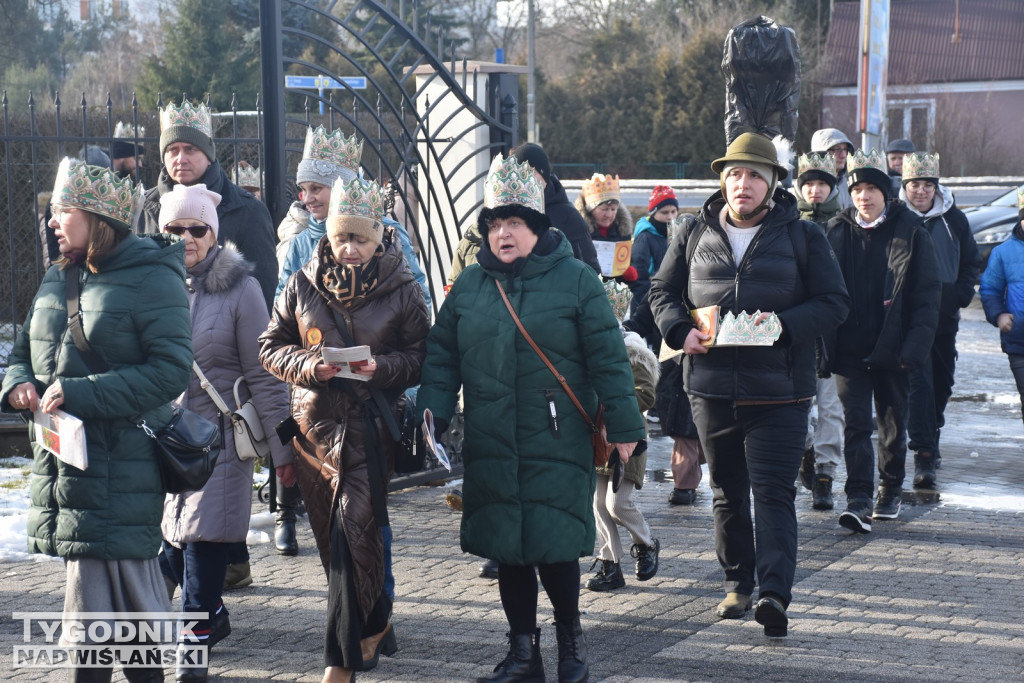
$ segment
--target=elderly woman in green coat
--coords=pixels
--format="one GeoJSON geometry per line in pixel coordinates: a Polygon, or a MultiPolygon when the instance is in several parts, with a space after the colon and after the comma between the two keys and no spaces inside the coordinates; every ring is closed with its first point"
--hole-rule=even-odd
{"type": "MultiPolygon", "coordinates": [[[[65,612],[167,612],[170,608],[158,562],[163,495],[153,442],[133,421],[141,415],[154,430],[161,429],[170,418],[169,404],[188,384],[192,360],[189,308],[184,286],[184,243],[163,237],[143,238],[131,234],[132,217],[141,199],[129,179],[119,180],[108,170],[65,158],[58,170],[50,225],[55,231],[62,258],[47,271],[10,355],[0,395],[3,411],[64,411],[83,420],[88,463],[83,469],[61,460],[35,440],[34,430],[30,430],[34,456],[27,530],[29,551],[65,558],[66,573],[65,612]],[[67,281],[80,282],[79,302],[84,339],[96,356],[91,361],[68,334],[67,281]]],[[[126,668],[128,681],[163,681],[162,668],[126,668]]],[[[111,669],[76,668],[74,681],[110,681],[111,669]]],[[[66,628],[60,644],[73,645],[66,628]]]]}
{"type": "Polygon", "coordinates": [[[591,418],[603,404],[608,438],[625,462],[645,431],[636,402],[633,379],[622,336],[599,279],[587,265],[574,259],[568,242],[543,213],[543,191],[528,166],[496,157],[486,181],[485,204],[477,222],[482,241],[477,264],[466,268],[451,289],[428,338],[417,411],[432,410],[438,430],[451,419],[460,387],[463,391],[465,421],[462,550],[499,561],[499,591],[510,630],[508,655],[483,682],[543,680],[537,623],[537,569],[554,610],[559,658],[558,681],[587,681],[586,647],[579,618],[580,557],[592,554],[595,540],[593,501],[595,474],[589,426],[548,368],[519,331],[502,297],[502,289],[524,328],[563,377],[591,418]]]}

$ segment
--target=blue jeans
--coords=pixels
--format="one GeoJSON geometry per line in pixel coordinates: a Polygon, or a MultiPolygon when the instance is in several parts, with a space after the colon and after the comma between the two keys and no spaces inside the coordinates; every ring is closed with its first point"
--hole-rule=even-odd
{"type": "Polygon", "coordinates": [[[752,596],[755,583],[755,571],[761,597],[771,593],[787,605],[791,602],[797,551],[797,522],[795,510],[796,480],[804,448],[810,402],[760,405],[734,405],[731,401],[691,397],[691,407],[709,469],[713,500],[716,553],[725,574],[724,589],[752,596]],[[753,497],[754,519],[751,515],[751,493],[753,497]]]}
{"type": "MultiPolygon", "coordinates": [[[[231,543],[203,542],[186,543],[179,549],[164,540],[160,557],[161,569],[164,575],[177,582],[182,588],[182,612],[208,612],[210,619],[222,606],[221,598],[231,543]]],[[[209,628],[209,619],[198,622],[196,630],[197,636],[203,630],[209,628]]]]}
{"type": "Polygon", "coordinates": [[[392,569],[392,527],[390,525],[381,527],[383,541],[384,567],[385,574],[384,591],[393,602],[394,596],[395,580],[392,569]]]}

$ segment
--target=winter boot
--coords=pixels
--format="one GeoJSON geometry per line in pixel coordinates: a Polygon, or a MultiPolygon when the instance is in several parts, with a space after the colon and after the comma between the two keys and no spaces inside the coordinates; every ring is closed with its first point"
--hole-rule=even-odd
{"type": "Polygon", "coordinates": [[[611,560],[599,560],[601,563],[601,567],[593,577],[587,580],[585,587],[589,590],[603,592],[625,587],[625,581],[621,569],[620,564],[611,560]]]}
{"type": "Polygon", "coordinates": [[[590,679],[586,661],[587,657],[587,647],[578,614],[572,621],[562,622],[556,618],[555,624],[559,658],[558,665],[558,683],[584,683],[590,679]]]}
{"type": "Polygon", "coordinates": [[[813,491],[813,486],[815,471],[815,453],[813,447],[805,449],[803,454],[799,471],[799,479],[805,489],[813,491]]]}
{"type": "Polygon", "coordinates": [[[915,475],[913,481],[913,487],[916,489],[929,489],[934,488],[936,481],[936,470],[935,457],[933,453],[929,451],[918,451],[915,455],[915,475]]]}
{"type": "Polygon", "coordinates": [[[833,477],[819,472],[815,477],[812,489],[813,509],[818,510],[830,510],[834,508],[834,503],[832,493],[833,477]]]}
{"type": "Polygon", "coordinates": [[[278,480],[277,495],[277,510],[276,525],[274,537],[276,550],[280,554],[288,556],[297,555],[298,549],[295,526],[297,508],[301,500],[300,494],[297,486],[283,487],[278,480]]]}
{"type": "Polygon", "coordinates": [[[511,683],[515,682],[538,683],[545,683],[544,670],[539,647],[539,639],[540,629],[535,629],[534,633],[515,634],[509,633],[510,650],[504,660],[495,667],[494,671],[490,676],[478,678],[476,683],[511,683]]]}

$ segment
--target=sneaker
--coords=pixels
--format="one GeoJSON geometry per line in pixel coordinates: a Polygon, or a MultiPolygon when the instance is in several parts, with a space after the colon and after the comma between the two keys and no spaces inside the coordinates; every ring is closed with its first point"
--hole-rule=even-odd
{"type": "Polygon", "coordinates": [[[614,590],[625,586],[625,581],[619,563],[609,560],[595,560],[595,564],[600,561],[601,567],[594,576],[587,580],[585,586],[588,590],[600,592],[614,590]]]}
{"type": "Polygon", "coordinates": [[[913,486],[916,490],[920,488],[929,489],[934,488],[936,481],[936,456],[930,451],[920,451],[915,454],[915,475],[913,481],[913,486]]]}
{"type": "Polygon", "coordinates": [[[815,456],[813,447],[805,450],[802,457],[799,473],[799,479],[806,490],[813,490],[813,485],[815,470],[815,456]]]}
{"type": "Polygon", "coordinates": [[[652,546],[648,546],[641,544],[634,544],[631,549],[631,556],[636,559],[636,576],[639,581],[646,581],[654,577],[658,570],[658,562],[660,547],[660,542],[655,538],[652,546]]]}
{"type": "Polygon", "coordinates": [[[668,502],[672,505],[692,505],[695,501],[696,497],[696,493],[694,489],[680,489],[674,488],[668,502]]]}
{"type": "Polygon", "coordinates": [[[826,474],[818,473],[815,478],[811,489],[813,501],[812,507],[816,510],[833,510],[834,504],[832,493],[833,477],[826,474]]]}
{"type": "Polygon", "coordinates": [[[880,519],[889,520],[898,518],[901,507],[902,490],[898,487],[893,487],[879,486],[877,498],[874,506],[873,519],[880,519]]]}
{"type": "Polygon", "coordinates": [[[855,532],[866,533],[871,532],[872,514],[871,500],[852,500],[848,502],[847,509],[840,515],[839,520],[840,525],[855,532]]]}
{"type": "Polygon", "coordinates": [[[479,566],[479,577],[487,579],[497,579],[499,572],[499,563],[495,560],[487,559],[479,566]]]}
{"type": "Polygon", "coordinates": [[[764,634],[769,637],[785,637],[788,633],[788,616],[781,602],[773,596],[766,596],[759,600],[755,608],[755,620],[764,627],[764,634]]]}
{"type": "Polygon", "coordinates": [[[656,424],[660,422],[660,418],[655,408],[652,408],[647,411],[646,416],[647,421],[656,424]]]}

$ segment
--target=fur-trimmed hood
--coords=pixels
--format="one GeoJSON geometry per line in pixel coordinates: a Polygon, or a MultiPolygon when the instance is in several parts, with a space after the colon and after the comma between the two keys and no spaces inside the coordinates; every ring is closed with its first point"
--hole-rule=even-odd
{"type": "Polygon", "coordinates": [[[629,211],[620,200],[615,220],[611,227],[607,238],[601,238],[596,233],[596,224],[591,215],[586,209],[582,193],[574,202],[575,207],[583,217],[587,224],[592,239],[621,241],[631,239],[633,231],[633,218],[629,211]]]}
{"type": "Polygon", "coordinates": [[[645,340],[635,332],[623,330],[623,337],[631,367],[640,364],[654,378],[656,383],[660,373],[660,364],[658,358],[648,346],[645,340]]]}
{"type": "Polygon", "coordinates": [[[252,275],[254,271],[254,265],[246,261],[233,243],[228,242],[223,246],[218,248],[211,261],[207,264],[201,262],[188,271],[188,278],[191,285],[200,287],[210,294],[220,294],[228,291],[241,283],[245,277],[252,275]]]}

